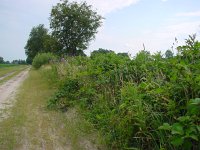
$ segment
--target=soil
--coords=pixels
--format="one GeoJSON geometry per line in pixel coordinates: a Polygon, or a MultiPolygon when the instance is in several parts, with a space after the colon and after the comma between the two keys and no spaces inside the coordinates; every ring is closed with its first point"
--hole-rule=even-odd
{"type": "MultiPolygon", "coordinates": [[[[28,74],[29,70],[30,69],[25,69],[27,70],[24,70],[20,73],[4,83],[5,84],[0,85],[0,120],[1,120],[7,116],[7,114],[1,112],[4,110],[9,107],[13,106],[14,97],[15,97],[17,90],[22,83],[26,78],[28,74]]],[[[4,76],[4,78],[14,73],[12,72],[4,76]]],[[[1,79],[3,79],[2,77],[1,79]]]]}

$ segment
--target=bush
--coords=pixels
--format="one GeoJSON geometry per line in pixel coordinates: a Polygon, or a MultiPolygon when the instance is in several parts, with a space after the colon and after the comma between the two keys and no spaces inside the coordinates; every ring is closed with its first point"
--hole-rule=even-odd
{"type": "Polygon", "coordinates": [[[75,57],[71,58],[62,70],[62,86],[56,94],[49,100],[49,107],[55,106],[63,110],[63,107],[69,107],[75,105],[81,107],[88,120],[93,123],[95,127],[103,133],[107,142],[111,149],[153,149],[157,150],[162,149],[170,149],[174,150],[185,149],[192,149],[197,150],[200,146],[200,125],[199,127],[200,119],[200,91],[200,43],[191,36],[186,42],[184,46],[177,47],[179,52],[176,56],[165,58],[159,53],[152,55],[146,51],[142,51],[137,54],[135,58],[131,60],[127,57],[121,56],[114,53],[98,53],[89,58],[85,57],[75,57]]]}
{"type": "Polygon", "coordinates": [[[35,69],[38,69],[43,65],[47,64],[51,61],[49,60],[54,60],[56,57],[51,53],[41,53],[37,54],[33,60],[33,63],[32,64],[35,69]]]}

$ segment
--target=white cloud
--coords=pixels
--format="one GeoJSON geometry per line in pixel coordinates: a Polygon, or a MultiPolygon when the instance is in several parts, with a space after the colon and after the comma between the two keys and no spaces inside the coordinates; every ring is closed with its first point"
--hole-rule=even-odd
{"type": "MultiPolygon", "coordinates": [[[[172,46],[175,42],[175,38],[179,39],[178,40],[178,45],[180,45],[184,44],[185,39],[187,39],[189,35],[200,32],[200,21],[195,21],[193,22],[184,22],[178,23],[162,26],[154,30],[145,30],[138,35],[138,34],[134,36],[130,37],[122,36],[116,36],[108,34],[104,29],[101,30],[97,36],[95,42],[91,44],[90,48],[87,52],[88,55],[91,49],[92,50],[99,48],[104,48],[113,50],[118,53],[119,52],[127,52],[133,56],[135,56],[139,51],[144,49],[143,44],[145,45],[145,49],[151,52],[151,53],[155,53],[160,50],[163,54],[167,49],[171,49],[172,46]]],[[[199,41],[199,33],[197,37],[199,41]]],[[[176,53],[175,49],[173,53],[176,53]]]]}
{"type": "Polygon", "coordinates": [[[169,1],[167,0],[160,0],[164,2],[169,1]]]}
{"type": "MultiPolygon", "coordinates": [[[[104,15],[117,10],[122,9],[131,5],[133,5],[139,2],[141,0],[104,0],[106,1],[102,0],[86,0],[87,3],[91,5],[95,8],[96,8],[99,13],[103,15],[104,15]]],[[[80,1],[82,0],[77,0],[80,1]]]]}
{"type": "Polygon", "coordinates": [[[194,12],[185,12],[176,14],[176,16],[181,17],[200,17],[200,11],[196,11],[194,12]]]}
{"type": "MultiPolygon", "coordinates": [[[[143,43],[145,46],[146,50],[150,51],[152,53],[156,53],[154,52],[160,51],[164,52],[168,49],[170,49],[173,44],[174,42],[175,44],[175,38],[179,39],[178,40],[178,45],[180,45],[184,44],[185,39],[187,39],[189,35],[197,33],[198,37],[197,38],[199,41],[199,37],[200,38],[198,33],[200,30],[200,21],[196,21],[192,22],[185,22],[171,25],[160,27],[159,29],[152,31],[147,31],[143,32],[140,36],[134,37],[131,39],[125,39],[123,40],[124,44],[124,49],[128,49],[131,51],[129,51],[132,55],[133,56],[138,52],[143,49],[143,43]]],[[[176,53],[176,51],[173,52],[176,53]]]]}
{"type": "Polygon", "coordinates": [[[166,27],[166,32],[172,33],[172,34],[177,36],[180,35],[192,34],[193,33],[198,32],[198,31],[200,28],[200,21],[195,21],[191,22],[186,22],[178,24],[173,25],[166,27]]]}

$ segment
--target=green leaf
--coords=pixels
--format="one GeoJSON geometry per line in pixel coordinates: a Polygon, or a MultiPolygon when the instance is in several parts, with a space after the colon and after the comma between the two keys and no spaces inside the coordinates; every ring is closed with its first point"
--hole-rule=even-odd
{"type": "Polygon", "coordinates": [[[191,135],[183,137],[186,138],[190,138],[194,140],[198,141],[198,137],[195,135],[191,135]]]}
{"type": "Polygon", "coordinates": [[[198,131],[199,133],[200,131],[200,126],[196,126],[196,127],[198,131]]]}
{"type": "Polygon", "coordinates": [[[172,126],[172,130],[171,128],[172,134],[176,134],[183,135],[184,134],[183,127],[180,123],[174,123],[172,126]]]}
{"type": "Polygon", "coordinates": [[[171,130],[171,126],[167,123],[164,123],[163,125],[158,128],[158,129],[163,130],[171,130]]]}
{"type": "Polygon", "coordinates": [[[200,113],[200,98],[195,98],[197,99],[193,99],[189,101],[187,108],[189,114],[196,115],[200,113]]]}
{"type": "Polygon", "coordinates": [[[100,120],[103,118],[102,116],[97,114],[96,117],[99,121],[100,120]]]}
{"type": "Polygon", "coordinates": [[[197,131],[195,126],[191,126],[185,130],[185,133],[186,135],[197,134],[197,131]]]}
{"type": "Polygon", "coordinates": [[[171,140],[171,144],[173,144],[175,146],[181,146],[183,144],[184,140],[182,137],[173,137],[171,140]]]}
{"type": "Polygon", "coordinates": [[[181,122],[187,122],[191,120],[190,117],[191,116],[182,116],[177,119],[177,120],[181,122]]]}
{"type": "Polygon", "coordinates": [[[185,140],[183,144],[184,150],[191,150],[193,145],[191,142],[192,141],[187,140],[186,141],[185,140]]]}
{"type": "Polygon", "coordinates": [[[119,109],[123,109],[128,105],[126,103],[122,103],[119,107],[119,109]]]}
{"type": "Polygon", "coordinates": [[[156,91],[157,94],[161,94],[164,90],[161,88],[157,88],[156,91]]]}
{"type": "Polygon", "coordinates": [[[190,100],[191,104],[198,105],[200,104],[200,98],[197,98],[190,100]]]}

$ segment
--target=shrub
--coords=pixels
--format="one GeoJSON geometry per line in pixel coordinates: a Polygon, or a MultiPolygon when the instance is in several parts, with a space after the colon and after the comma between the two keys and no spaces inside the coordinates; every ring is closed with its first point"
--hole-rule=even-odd
{"type": "Polygon", "coordinates": [[[55,106],[61,109],[76,105],[81,107],[86,118],[98,129],[103,133],[107,142],[111,149],[170,149],[174,150],[185,149],[192,149],[197,150],[200,146],[200,139],[199,135],[200,129],[199,125],[200,121],[200,116],[199,112],[200,106],[200,58],[200,43],[191,36],[186,42],[186,45],[178,47],[179,52],[176,56],[165,58],[159,53],[152,55],[146,51],[142,51],[136,55],[134,59],[130,60],[129,58],[118,55],[114,53],[98,53],[89,58],[85,57],[74,57],[70,59],[64,68],[61,87],[49,101],[49,107],[55,106]]]}
{"type": "Polygon", "coordinates": [[[51,53],[41,53],[37,54],[33,60],[33,63],[32,64],[35,69],[39,69],[42,65],[48,64],[50,60],[54,60],[55,58],[55,56],[51,53]]]}

